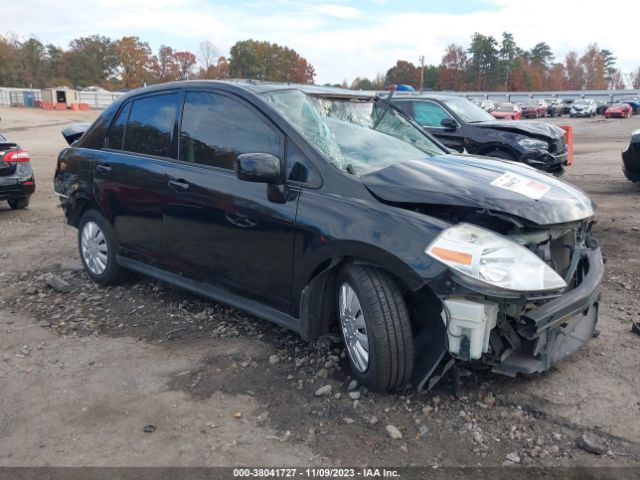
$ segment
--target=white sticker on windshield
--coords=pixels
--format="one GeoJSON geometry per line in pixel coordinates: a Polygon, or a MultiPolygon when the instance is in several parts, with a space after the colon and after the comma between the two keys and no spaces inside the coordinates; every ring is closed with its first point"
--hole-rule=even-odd
{"type": "Polygon", "coordinates": [[[502,175],[491,182],[491,185],[511,191],[528,197],[532,199],[538,200],[544,196],[550,189],[549,186],[510,172],[507,172],[502,175]]]}

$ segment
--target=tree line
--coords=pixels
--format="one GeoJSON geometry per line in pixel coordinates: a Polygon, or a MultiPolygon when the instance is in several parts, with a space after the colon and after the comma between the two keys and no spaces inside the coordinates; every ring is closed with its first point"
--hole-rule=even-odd
{"type": "Polygon", "coordinates": [[[0,36],[0,86],[42,88],[65,85],[76,87],[99,86],[108,90],[131,89],[151,84],[177,80],[204,79],[245,78],[312,84],[315,73],[313,66],[294,50],[274,43],[251,40],[238,41],[231,49],[229,57],[222,56],[211,42],[205,41],[200,44],[197,54],[189,51],[177,50],[162,44],[155,54],[148,43],[135,36],[125,36],[116,40],[98,34],[72,40],[66,49],[50,44],[45,44],[35,37],[22,40],[14,35],[0,36]]]}
{"type": "Polygon", "coordinates": [[[504,31],[500,42],[492,36],[474,33],[467,48],[451,43],[446,49],[439,65],[418,66],[408,61],[400,60],[384,74],[378,74],[375,79],[356,78],[349,87],[359,89],[378,89],[390,84],[408,84],[417,89],[421,87],[430,90],[481,91],[515,91],[624,89],[627,85],[640,90],[640,67],[633,72],[623,73],[616,65],[616,58],[610,50],[600,48],[596,43],[589,44],[581,56],[571,50],[561,62],[556,60],[551,48],[546,42],[540,42],[527,51],[516,44],[513,34],[504,31]]]}
{"type": "MultiPolygon", "coordinates": [[[[146,85],[176,80],[241,78],[298,83],[313,83],[316,71],[309,61],[290,48],[273,43],[248,39],[236,42],[231,48],[228,57],[223,56],[210,41],[201,42],[196,53],[163,45],[154,53],[148,43],[135,36],[126,36],[115,40],[99,34],[72,40],[66,49],[52,44],[45,44],[35,37],[24,39],[10,34],[0,37],[0,86],[43,88],[64,85],[75,87],[99,86],[111,90],[136,88],[146,85]]],[[[526,91],[561,90],[640,88],[640,66],[635,72],[623,73],[616,65],[616,58],[612,52],[591,43],[582,54],[571,51],[560,61],[556,60],[551,47],[544,41],[527,50],[517,45],[512,33],[504,32],[500,41],[491,36],[476,33],[471,37],[468,49],[454,43],[447,47],[439,65],[417,65],[405,60],[399,60],[385,73],[380,73],[371,79],[359,77],[349,84],[346,80],[339,86],[356,89],[382,89],[391,84],[406,84],[429,90],[483,91],[488,90],[526,91]]]]}

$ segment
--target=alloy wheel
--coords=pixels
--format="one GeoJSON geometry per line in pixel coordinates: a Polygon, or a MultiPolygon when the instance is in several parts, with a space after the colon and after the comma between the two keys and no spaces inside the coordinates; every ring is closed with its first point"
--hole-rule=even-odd
{"type": "Polygon", "coordinates": [[[344,283],[340,286],[339,295],[339,313],[341,326],[348,352],[354,366],[361,374],[367,370],[369,363],[369,346],[367,330],[363,311],[355,291],[348,283],[344,283]]]}

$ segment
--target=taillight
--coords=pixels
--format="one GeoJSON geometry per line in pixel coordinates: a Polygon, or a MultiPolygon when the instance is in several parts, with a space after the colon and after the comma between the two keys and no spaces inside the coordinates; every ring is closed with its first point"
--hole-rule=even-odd
{"type": "Polygon", "coordinates": [[[30,157],[28,152],[23,150],[14,150],[6,153],[5,154],[2,160],[5,162],[12,162],[10,163],[19,162],[30,162],[30,157]]]}

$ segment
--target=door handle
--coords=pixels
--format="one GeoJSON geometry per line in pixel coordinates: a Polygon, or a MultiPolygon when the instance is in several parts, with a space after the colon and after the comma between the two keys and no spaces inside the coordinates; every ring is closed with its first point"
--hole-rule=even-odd
{"type": "Polygon", "coordinates": [[[179,190],[185,190],[189,189],[190,185],[189,183],[182,179],[178,179],[180,180],[169,180],[168,183],[169,187],[172,187],[179,190]]]}
{"type": "Polygon", "coordinates": [[[110,166],[103,164],[99,164],[97,165],[96,166],[96,170],[101,173],[106,174],[108,173],[112,170],[110,166]]]}

